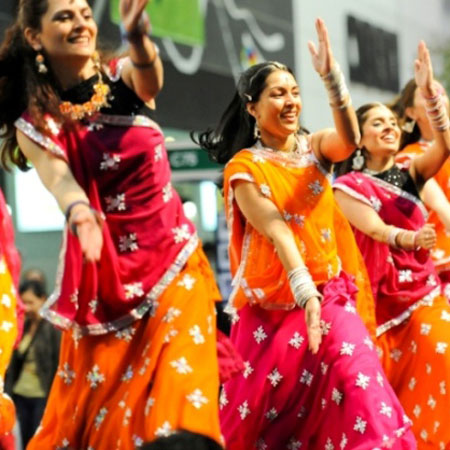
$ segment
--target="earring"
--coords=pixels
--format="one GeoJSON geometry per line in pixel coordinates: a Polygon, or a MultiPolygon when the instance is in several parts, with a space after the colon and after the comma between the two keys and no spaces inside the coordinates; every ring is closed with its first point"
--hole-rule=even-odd
{"type": "Polygon", "coordinates": [[[253,135],[255,140],[259,140],[261,137],[261,135],[260,130],[256,121],[255,120],[254,133],[253,135]]]}
{"type": "Polygon", "coordinates": [[[101,67],[100,58],[99,53],[96,51],[93,52],[92,58],[94,66],[97,71],[100,71],[101,67]]]}
{"type": "Polygon", "coordinates": [[[41,53],[37,53],[36,57],[35,58],[35,62],[37,69],[39,73],[44,75],[47,74],[48,70],[47,65],[46,67],[44,57],[41,53]]]}
{"type": "Polygon", "coordinates": [[[416,124],[416,122],[414,119],[410,119],[403,124],[402,129],[404,131],[409,134],[411,134],[413,131],[416,124]]]}
{"type": "Polygon", "coordinates": [[[357,149],[356,153],[352,160],[352,169],[355,170],[360,170],[363,168],[365,161],[365,159],[360,149],[357,149]]]}

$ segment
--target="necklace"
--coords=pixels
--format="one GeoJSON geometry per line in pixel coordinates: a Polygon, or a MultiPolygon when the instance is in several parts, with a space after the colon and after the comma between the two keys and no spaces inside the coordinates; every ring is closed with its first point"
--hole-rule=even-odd
{"type": "Polygon", "coordinates": [[[266,149],[283,157],[284,158],[293,158],[298,157],[301,153],[301,151],[298,138],[295,138],[294,144],[291,149],[286,151],[267,146],[267,145],[263,144],[261,140],[258,141],[260,147],[266,149]]]}
{"type": "Polygon", "coordinates": [[[110,92],[110,88],[103,80],[100,72],[97,84],[96,82],[93,87],[94,91],[91,99],[81,104],[74,104],[68,101],[61,102],[59,106],[60,112],[65,116],[73,120],[80,120],[86,117],[90,117],[104,107],[108,105],[108,97],[110,92]]]}

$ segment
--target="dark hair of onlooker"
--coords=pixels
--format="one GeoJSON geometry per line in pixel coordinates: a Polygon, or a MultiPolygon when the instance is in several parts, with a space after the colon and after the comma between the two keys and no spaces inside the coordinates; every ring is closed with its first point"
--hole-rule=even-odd
{"type": "Polygon", "coordinates": [[[40,298],[46,298],[47,296],[44,285],[41,281],[35,280],[26,280],[22,281],[19,287],[19,294],[22,294],[27,291],[32,291],[34,295],[40,298]]]}

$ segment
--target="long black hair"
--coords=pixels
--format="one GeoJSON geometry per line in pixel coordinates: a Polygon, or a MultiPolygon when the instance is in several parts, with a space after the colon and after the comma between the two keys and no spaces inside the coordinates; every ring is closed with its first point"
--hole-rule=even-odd
{"type": "Polygon", "coordinates": [[[232,157],[236,153],[243,148],[247,148],[255,144],[256,140],[254,136],[255,121],[254,117],[247,112],[246,104],[258,101],[262,92],[266,86],[266,80],[271,73],[278,70],[282,70],[288,72],[294,76],[293,71],[285,65],[274,61],[267,61],[250,67],[246,71],[242,73],[236,87],[236,91],[230,103],[227,107],[215,129],[208,128],[206,131],[197,133],[191,131],[191,136],[192,140],[209,153],[211,160],[223,164],[227,163],[232,157]]]}

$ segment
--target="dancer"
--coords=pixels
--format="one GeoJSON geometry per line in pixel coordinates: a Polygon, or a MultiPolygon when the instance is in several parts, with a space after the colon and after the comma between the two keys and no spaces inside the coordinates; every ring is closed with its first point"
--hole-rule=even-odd
{"type": "Polygon", "coordinates": [[[328,88],[336,129],[323,130],[309,135],[298,133],[298,122],[301,106],[299,87],[290,69],[278,62],[265,62],[252,67],[242,74],[235,95],[216,129],[201,133],[195,138],[219,163],[227,163],[224,174],[224,191],[227,220],[230,231],[230,256],[234,289],[229,300],[235,311],[231,338],[245,360],[245,372],[225,383],[221,397],[221,423],[228,450],[322,448],[414,448],[414,440],[406,417],[383,373],[373,344],[355,306],[353,274],[360,288],[356,305],[370,328],[373,310],[372,298],[361,258],[348,223],[335,204],[327,170],[333,161],[344,159],[359,142],[358,126],[342,74],[334,61],[325,24],[319,19],[316,24],[319,41],[318,49],[310,42],[314,66],[328,88]]]}
{"type": "MultiPolygon", "coordinates": [[[[398,114],[400,123],[404,131],[401,146],[401,150],[396,156],[396,162],[408,168],[412,159],[425,153],[432,145],[434,137],[432,126],[426,112],[426,104],[413,78],[405,86],[400,95],[392,105],[392,109],[398,114]]],[[[449,184],[450,174],[450,163],[448,159],[435,176],[434,179],[441,189],[441,194],[436,188],[429,194],[425,188],[423,199],[428,208],[429,216],[427,222],[433,224],[436,232],[437,240],[435,247],[430,252],[443,286],[444,293],[450,301],[450,206],[448,202],[450,198],[450,188],[449,184]],[[445,197],[439,200],[443,193],[445,197]]],[[[442,86],[438,82],[436,88],[442,92],[442,98],[448,110],[449,100],[442,86]]]]}
{"type": "Polygon", "coordinates": [[[450,147],[450,137],[448,115],[440,94],[434,86],[431,63],[425,43],[420,43],[415,69],[415,78],[421,94],[426,100],[434,135],[434,143],[426,153],[412,160],[409,169],[402,169],[395,164],[394,157],[398,150],[401,132],[396,117],[392,111],[380,103],[366,104],[357,110],[362,135],[361,144],[365,157],[359,151],[340,168],[345,172],[345,164],[353,164],[353,171],[337,178],[334,185],[336,199],[354,228],[356,239],[367,264],[376,303],[377,329],[377,343],[382,351],[382,364],[389,380],[413,424],[413,429],[420,449],[444,449],[450,447],[450,430],[447,425],[450,406],[450,356],[448,347],[450,343],[450,307],[441,293],[440,282],[428,251],[435,244],[436,236],[432,226],[425,223],[426,212],[419,196],[423,183],[437,172],[448,156],[450,147]]]}
{"type": "Polygon", "coordinates": [[[20,258],[14,243],[14,233],[12,221],[5,202],[2,192],[0,191],[0,312],[0,449],[5,450],[15,449],[14,438],[12,431],[15,421],[15,409],[12,400],[4,391],[4,384],[5,374],[12,355],[14,345],[21,334],[23,319],[23,306],[17,294],[17,287],[20,270],[20,258]]]}
{"type": "Polygon", "coordinates": [[[43,315],[63,330],[59,365],[41,424],[27,449],[71,448],[76,449],[133,449],[160,436],[165,436],[182,429],[202,434],[220,443],[217,397],[219,385],[216,350],[215,301],[220,298],[210,267],[200,245],[193,225],[184,216],[181,202],[170,182],[170,169],[163,136],[148,107],[162,86],[163,72],[157,49],[148,36],[148,21],[141,19],[148,0],[120,0],[122,22],[129,42],[129,57],[101,65],[96,56],[97,27],[87,0],[20,0],[17,21],[8,30],[0,52],[2,83],[0,94],[0,125],[6,128],[2,157],[23,168],[27,159],[34,165],[43,183],[54,196],[67,219],[63,239],[55,290],[43,308],[43,315]]]}

